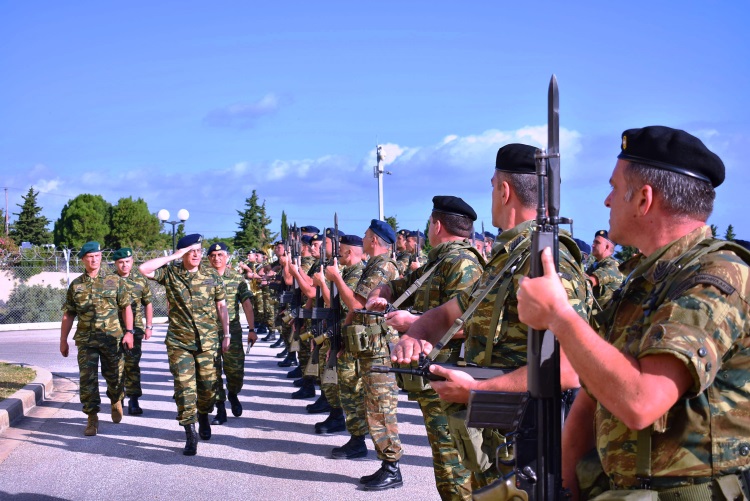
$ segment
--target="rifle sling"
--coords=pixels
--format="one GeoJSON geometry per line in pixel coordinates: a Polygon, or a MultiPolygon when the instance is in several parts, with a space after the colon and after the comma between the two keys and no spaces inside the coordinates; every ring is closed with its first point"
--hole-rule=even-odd
{"type": "Polygon", "coordinates": [[[440,264],[445,258],[445,256],[438,261],[431,267],[402,294],[392,304],[394,308],[398,309],[400,305],[414,293],[432,274],[437,268],[440,264]]]}

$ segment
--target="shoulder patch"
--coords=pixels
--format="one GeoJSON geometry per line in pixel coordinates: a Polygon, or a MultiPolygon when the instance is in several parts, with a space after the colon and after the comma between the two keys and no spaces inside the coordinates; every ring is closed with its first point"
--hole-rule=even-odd
{"type": "Polygon", "coordinates": [[[672,291],[668,295],[669,300],[674,300],[688,290],[699,284],[710,285],[715,287],[725,294],[730,296],[735,290],[735,288],[724,280],[716,276],[704,273],[699,273],[689,278],[682,282],[672,291]]]}

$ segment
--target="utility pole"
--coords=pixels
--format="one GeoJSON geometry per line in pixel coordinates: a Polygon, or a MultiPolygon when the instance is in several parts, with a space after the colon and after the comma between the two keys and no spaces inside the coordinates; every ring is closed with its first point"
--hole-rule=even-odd
{"type": "Polygon", "coordinates": [[[4,188],[5,194],[5,208],[4,219],[5,233],[6,237],[8,236],[9,232],[9,224],[8,203],[8,188],[6,187],[4,188]]]}
{"type": "Polygon", "coordinates": [[[385,221],[384,215],[383,198],[383,173],[391,175],[391,171],[384,171],[384,161],[386,154],[381,145],[377,145],[377,164],[374,168],[374,175],[378,180],[378,208],[379,220],[385,221]]]}

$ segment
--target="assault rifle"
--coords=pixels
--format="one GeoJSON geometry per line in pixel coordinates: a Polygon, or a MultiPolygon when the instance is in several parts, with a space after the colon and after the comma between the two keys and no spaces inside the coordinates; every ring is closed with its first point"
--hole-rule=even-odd
{"type": "MultiPolygon", "coordinates": [[[[525,491],[530,499],[540,501],[566,499],[566,493],[562,486],[561,436],[562,432],[562,405],[560,375],[560,356],[559,345],[552,332],[530,329],[528,336],[528,405],[524,402],[518,406],[518,413],[524,417],[516,422],[516,429],[513,433],[515,457],[513,464],[517,487],[525,491]]],[[[536,225],[531,238],[531,278],[543,275],[541,251],[548,246],[552,249],[556,268],[559,269],[559,224],[570,224],[570,220],[559,216],[560,198],[559,107],[559,98],[556,77],[552,75],[548,93],[548,143],[546,151],[538,151],[535,157],[538,188],[538,198],[536,225]]],[[[495,392],[481,396],[484,419],[477,416],[477,393],[472,391],[467,419],[468,425],[503,428],[507,426],[507,421],[491,419],[492,412],[486,412],[487,406],[494,403],[497,407],[495,411],[507,409],[508,399],[512,399],[514,394],[495,392]]],[[[496,486],[501,490],[506,488],[505,479],[496,486]]]]}
{"type": "MultiPolygon", "coordinates": [[[[330,302],[331,316],[326,333],[330,341],[330,346],[326,368],[335,373],[338,353],[343,349],[343,341],[341,333],[341,301],[339,292],[337,286],[332,281],[331,285],[330,302]]],[[[337,267],[337,261],[340,257],[340,240],[338,234],[338,223],[337,212],[334,215],[334,225],[335,237],[332,242],[332,264],[337,267]]]]}
{"type": "Polygon", "coordinates": [[[378,373],[397,373],[418,376],[431,381],[446,381],[444,377],[435,374],[430,371],[430,365],[437,365],[448,369],[461,371],[470,375],[477,380],[486,380],[500,375],[504,373],[502,370],[467,364],[462,365],[437,363],[423,353],[420,353],[417,368],[402,368],[383,366],[373,366],[370,371],[378,373]]]}

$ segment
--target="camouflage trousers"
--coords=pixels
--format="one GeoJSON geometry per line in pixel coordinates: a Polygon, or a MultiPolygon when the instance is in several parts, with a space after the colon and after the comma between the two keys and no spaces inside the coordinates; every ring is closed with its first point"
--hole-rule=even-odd
{"type": "Polygon", "coordinates": [[[368,432],[367,419],[365,410],[362,378],[360,376],[359,365],[353,354],[345,350],[339,356],[337,360],[337,371],[339,400],[340,404],[344,411],[347,431],[352,435],[359,436],[365,436],[368,432]]]}
{"type": "Polygon", "coordinates": [[[438,492],[442,500],[459,501],[472,501],[471,471],[462,465],[448,426],[448,419],[438,396],[434,390],[429,389],[418,393],[410,393],[410,399],[414,398],[418,402],[424,418],[427,435],[432,451],[434,473],[438,492]]]}
{"type": "Polygon", "coordinates": [[[79,396],[85,414],[99,413],[101,401],[99,389],[99,362],[101,358],[101,372],[106,382],[107,388],[106,394],[112,402],[118,402],[124,398],[122,382],[120,375],[122,370],[122,350],[119,338],[102,333],[89,333],[87,339],[75,341],[78,350],[79,382],[79,396]]]}
{"type": "Polygon", "coordinates": [[[394,374],[373,373],[370,368],[374,365],[382,365],[391,366],[390,351],[386,343],[385,347],[373,352],[359,353],[354,356],[359,362],[359,369],[362,379],[366,416],[368,427],[375,449],[380,460],[392,462],[399,460],[402,454],[402,449],[398,432],[397,417],[398,389],[394,374]]]}
{"type": "Polygon", "coordinates": [[[174,397],[177,405],[179,425],[187,425],[197,422],[196,412],[207,414],[213,410],[215,401],[214,385],[216,380],[215,360],[217,355],[218,345],[207,351],[190,350],[172,345],[167,345],[167,351],[170,370],[174,378],[174,397]]]}
{"type": "MultiPolygon", "coordinates": [[[[227,352],[218,352],[216,356],[216,379],[214,387],[216,394],[216,400],[220,402],[226,402],[226,395],[222,375],[222,371],[226,377],[226,391],[235,394],[239,394],[243,386],[245,371],[245,352],[243,348],[243,331],[240,327],[230,329],[230,345],[227,352]]],[[[224,336],[220,335],[220,343],[224,336]]]]}
{"type": "Polygon", "coordinates": [[[138,398],[142,396],[140,362],[142,354],[142,344],[144,336],[144,331],[139,328],[134,328],[135,332],[133,336],[133,345],[129,355],[127,351],[123,350],[123,365],[122,377],[124,384],[125,395],[138,398]]]}
{"type": "MultiPolygon", "coordinates": [[[[310,340],[306,341],[301,341],[300,339],[299,344],[298,358],[299,360],[299,366],[303,368],[307,366],[307,363],[312,353],[311,342],[310,340]]],[[[305,332],[309,332],[311,328],[311,324],[310,320],[306,320],[300,325],[302,325],[301,329],[295,333],[294,338],[298,340],[300,335],[305,332]]]]}
{"type": "Polygon", "coordinates": [[[282,324],[281,331],[281,335],[285,346],[287,349],[291,345],[292,339],[292,335],[293,331],[291,326],[287,324],[282,324]]]}
{"type": "Polygon", "coordinates": [[[273,328],[275,319],[276,311],[275,303],[272,297],[271,290],[267,287],[262,288],[262,295],[264,303],[264,308],[263,323],[271,329],[273,328]]]}
{"type": "MultiPolygon", "coordinates": [[[[324,382],[324,375],[326,370],[330,348],[330,341],[326,339],[321,346],[319,352],[319,376],[321,383],[321,391],[325,396],[330,406],[337,409],[342,407],[341,405],[338,388],[338,384],[328,383],[324,382]]],[[[335,354],[330,355],[335,357],[335,354]]]]}

